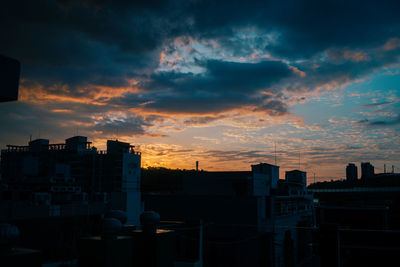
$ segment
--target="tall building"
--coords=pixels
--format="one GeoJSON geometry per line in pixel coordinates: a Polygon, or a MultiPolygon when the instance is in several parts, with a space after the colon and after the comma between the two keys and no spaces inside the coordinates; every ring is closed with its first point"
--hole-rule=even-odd
{"type": "Polygon", "coordinates": [[[137,225],[139,224],[139,217],[142,211],[140,188],[140,180],[141,156],[139,152],[135,152],[134,146],[124,142],[109,140],[107,142],[107,153],[104,159],[105,163],[102,178],[103,187],[110,193],[110,203],[112,208],[126,211],[127,215],[127,223],[137,225]]]}
{"type": "Polygon", "coordinates": [[[354,181],[358,179],[358,173],[357,166],[355,164],[351,163],[349,163],[346,168],[346,180],[349,181],[354,181]]]}
{"type": "Polygon", "coordinates": [[[374,166],[368,162],[364,162],[362,163],[361,164],[361,179],[370,178],[374,176],[374,166]]]}

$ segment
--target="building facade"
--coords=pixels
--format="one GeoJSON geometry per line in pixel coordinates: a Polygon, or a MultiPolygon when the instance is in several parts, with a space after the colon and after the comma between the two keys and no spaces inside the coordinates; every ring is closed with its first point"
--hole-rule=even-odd
{"type": "MultiPolygon", "coordinates": [[[[145,209],[158,212],[163,220],[180,220],[201,219],[204,223],[204,265],[209,266],[284,266],[286,259],[299,264],[307,253],[301,250],[306,246],[306,239],[301,226],[312,226],[313,215],[312,195],[308,193],[303,182],[306,174],[301,172],[301,178],[299,183],[290,182],[285,180],[279,180],[279,166],[262,163],[251,166],[251,171],[229,172],[192,172],[183,177],[181,191],[167,192],[149,192],[143,195],[145,205],[145,209]]],[[[294,170],[293,174],[298,174],[294,170]]]]}
{"type": "Polygon", "coordinates": [[[99,151],[83,136],[75,136],[67,139],[64,143],[52,144],[46,139],[38,139],[31,141],[25,146],[8,145],[1,153],[0,210],[0,221],[16,225],[21,230],[21,245],[41,250],[45,261],[49,261],[76,256],[76,243],[80,236],[95,233],[100,226],[101,217],[108,211],[118,209],[126,212],[128,224],[140,225],[139,218],[143,208],[140,191],[140,176],[141,154],[135,151],[133,146],[128,143],[112,140],[107,141],[107,151],[99,151]]]}

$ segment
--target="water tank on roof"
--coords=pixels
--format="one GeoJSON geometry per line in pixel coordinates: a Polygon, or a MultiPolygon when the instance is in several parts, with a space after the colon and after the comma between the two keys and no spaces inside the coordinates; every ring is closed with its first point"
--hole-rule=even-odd
{"type": "Polygon", "coordinates": [[[115,239],[120,230],[121,230],[122,226],[121,222],[117,219],[113,218],[106,218],[102,220],[102,229],[101,233],[102,239],[115,239]]]}
{"type": "Polygon", "coordinates": [[[127,220],[127,216],[125,212],[120,210],[110,210],[105,214],[105,218],[113,218],[117,219],[122,223],[120,224],[125,224],[127,220]]]}
{"type": "Polygon", "coordinates": [[[140,221],[144,232],[148,232],[155,233],[157,230],[157,225],[159,224],[160,220],[160,215],[157,213],[153,211],[144,211],[140,216],[140,221]]]}

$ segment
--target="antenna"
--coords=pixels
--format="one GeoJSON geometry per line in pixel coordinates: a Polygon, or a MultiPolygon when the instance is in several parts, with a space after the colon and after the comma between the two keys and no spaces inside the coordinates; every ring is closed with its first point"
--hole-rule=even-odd
{"type": "Polygon", "coordinates": [[[299,171],[300,169],[300,151],[299,153],[299,171]]]}
{"type": "Polygon", "coordinates": [[[32,134],[30,134],[30,143],[32,140],[32,134]]]}
{"type": "Polygon", "coordinates": [[[384,173],[386,173],[386,164],[384,164],[384,173]]]}
{"type": "Polygon", "coordinates": [[[276,142],[274,142],[275,150],[275,165],[277,165],[277,161],[276,150],[276,142]]]}
{"type": "Polygon", "coordinates": [[[392,165],[392,173],[394,173],[394,165],[392,165]]]}
{"type": "Polygon", "coordinates": [[[315,171],[314,174],[314,185],[316,181],[315,180],[315,171]]]}

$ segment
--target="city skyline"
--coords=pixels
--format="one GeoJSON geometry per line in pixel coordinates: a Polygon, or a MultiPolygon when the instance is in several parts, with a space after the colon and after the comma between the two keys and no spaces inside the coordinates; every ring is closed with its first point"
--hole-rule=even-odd
{"type": "Polygon", "coordinates": [[[249,165],[265,161],[274,165],[276,155],[282,178],[285,171],[299,168],[308,173],[308,180],[313,182],[313,172],[320,179],[344,179],[346,163],[372,162],[378,172],[383,172],[383,164],[400,169],[400,34],[399,5],[394,1],[384,1],[377,4],[373,1],[319,3],[293,2],[288,9],[278,2],[224,3],[189,2],[183,5],[173,1],[126,4],[87,1],[82,4],[72,1],[32,3],[27,1],[22,10],[20,4],[7,3],[1,25],[4,39],[0,44],[0,53],[18,59],[22,68],[18,101],[0,104],[0,146],[3,150],[7,144],[25,145],[31,138],[46,138],[56,143],[74,135],[87,136],[98,149],[103,149],[107,139],[116,139],[134,144],[142,154],[142,166],[194,169],[197,160],[203,170],[248,170],[249,165]]]}

